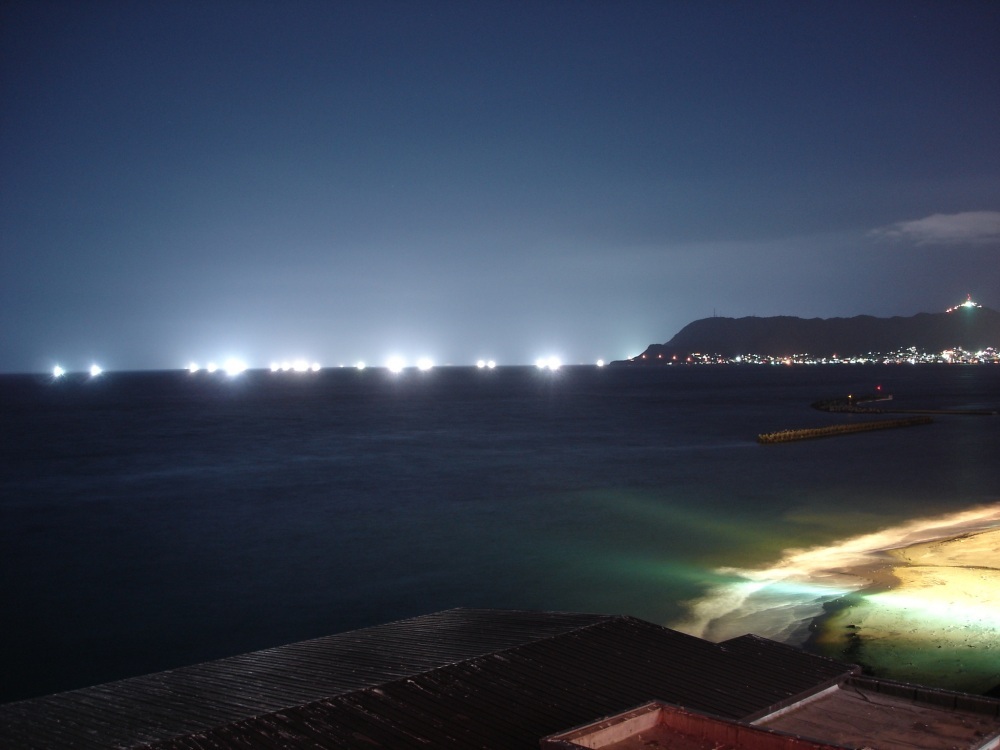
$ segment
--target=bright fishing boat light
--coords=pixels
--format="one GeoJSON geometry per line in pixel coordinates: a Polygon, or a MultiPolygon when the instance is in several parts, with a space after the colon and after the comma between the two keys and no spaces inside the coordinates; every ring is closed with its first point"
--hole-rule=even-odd
{"type": "Polygon", "coordinates": [[[321,369],[321,365],[317,362],[313,362],[310,367],[311,372],[317,372],[321,369]]]}
{"type": "Polygon", "coordinates": [[[561,360],[555,356],[549,356],[549,357],[541,360],[542,364],[539,366],[543,368],[552,371],[557,371],[562,365],[561,360]]]}
{"type": "Polygon", "coordinates": [[[363,361],[358,361],[356,364],[356,369],[360,370],[364,370],[366,367],[366,363],[363,361]]]}
{"type": "Polygon", "coordinates": [[[190,362],[187,369],[191,373],[197,373],[200,369],[199,365],[195,362],[190,362]]]}
{"type": "Polygon", "coordinates": [[[279,363],[271,361],[270,366],[270,371],[273,372],[277,372],[279,371],[281,367],[279,363]]]}
{"type": "Polygon", "coordinates": [[[605,365],[605,361],[602,359],[598,359],[596,363],[597,368],[598,367],[602,367],[605,365]]]}
{"type": "Polygon", "coordinates": [[[434,364],[430,358],[426,357],[423,357],[417,360],[417,368],[422,371],[427,371],[433,368],[434,364]]]}
{"type": "Polygon", "coordinates": [[[401,372],[405,368],[406,364],[405,360],[402,357],[394,356],[389,358],[386,365],[390,372],[397,373],[401,372]]]}
{"type": "Polygon", "coordinates": [[[228,359],[224,365],[224,371],[229,376],[236,376],[242,373],[247,369],[247,364],[237,359],[228,359]]]}
{"type": "Polygon", "coordinates": [[[482,369],[486,367],[486,361],[482,359],[478,360],[477,360],[476,364],[477,368],[482,369]]]}
{"type": "Polygon", "coordinates": [[[54,378],[62,378],[65,374],[65,369],[58,365],[55,365],[52,370],[52,374],[54,378]]]}
{"type": "Polygon", "coordinates": [[[206,370],[210,373],[215,373],[218,369],[218,365],[213,362],[209,362],[206,367],[206,370]]]}
{"type": "Polygon", "coordinates": [[[293,362],[293,370],[297,372],[304,372],[308,371],[309,367],[308,362],[304,359],[299,358],[293,362]]]}
{"type": "Polygon", "coordinates": [[[96,364],[92,364],[89,369],[89,373],[91,377],[97,377],[102,374],[103,370],[100,366],[96,364]]]}

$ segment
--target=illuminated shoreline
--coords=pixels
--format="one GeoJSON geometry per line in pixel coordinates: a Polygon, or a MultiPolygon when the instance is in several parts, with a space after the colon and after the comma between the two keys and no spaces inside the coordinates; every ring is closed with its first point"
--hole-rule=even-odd
{"type": "Polygon", "coordinates": [[[879,676],[980,694],[1000,686],[1000,527],[927,541],[885,551],[886,564],[867,572],[872,581],[869,585],[818,620],[812,645],[823,654],[860,664],[879,676]]]}
{"type": "Polygon", "coordinates": [[[748,632],[802,645],[833,658],[860,664],[878,676],[980,694],[1000,685],[1000,502],[944,516],[921,519],[812,549],[787,550],[777,564],[763,570],[722,569],[716,572],[732,581],[712,589],[704,598],[690,604],[690,618],[674,627],[717,642],[748,632]]]}

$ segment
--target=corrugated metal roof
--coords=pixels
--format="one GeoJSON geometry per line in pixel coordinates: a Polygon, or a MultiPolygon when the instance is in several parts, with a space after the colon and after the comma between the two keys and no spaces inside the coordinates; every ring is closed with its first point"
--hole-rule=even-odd
{"type": "Polygon", "coordinates": [[[111,683],[0,706],[0,744],[5,748],[69,747],[86,748],[126,747],[192,733],[428,671],[450,663],[513,647],[611,619],[608,615],[456,609],[111,683]]]}
{"type": "Polygon", "coordinates": [[[248,747],[428,748],[537,748],[541,737],[658,699],[726,718],[739,718],[767,711],[819,686],[843,679],[853,671],[849,666],[808,654],[757,638],[717,645],[630,617],[614,617],[546,638],[357,691],[152,745],[160,750],[248,747]]]}

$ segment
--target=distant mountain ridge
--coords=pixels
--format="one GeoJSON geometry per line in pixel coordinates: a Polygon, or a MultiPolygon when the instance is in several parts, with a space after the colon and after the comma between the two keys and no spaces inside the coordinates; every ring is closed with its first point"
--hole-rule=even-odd
{"type": "Polygon", "coordinates": [[[968,351],[978,351],[989,347],[1000,348],[1000,313],[987,307],[959,307],[948,312],[919,314],[908,317],[880,318],[864,315],[849,318],[807,319],[789,316],[732,318],[714,317],[697,320],[687,325],[665,344],[653,344],[631,362],[664,362],[696,353],[721,355],[727,357],[751,354],[779,357],[806,354],[816,357],[850,357],[879,352],[887,353],[913,347],[921,351],[936,352],[959,347],[968,351]]]}

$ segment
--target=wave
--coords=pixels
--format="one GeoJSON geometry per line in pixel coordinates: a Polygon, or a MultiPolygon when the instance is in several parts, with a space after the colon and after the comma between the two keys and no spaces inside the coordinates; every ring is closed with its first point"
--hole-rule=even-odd
{"type": "Polygon", "coordinates": [[[715,572],[728,581],[709,589],[705,596],[687,603],[688,616],[671,628],[717,642],[748,633],[800,646],[808,637],[810,623],[824,612],[823,604],[873,585],[874,572],[892,565],[886,555],[888,551],[938,539],[944,539],[1000,526],[1000,506],[999,502],[939,516],[920,518],[874,532],[840,540],[828,545],[806,549],[796,548],[784,550],[779,561],[769,567],[757,569],[720,568],[715,572]]]}

